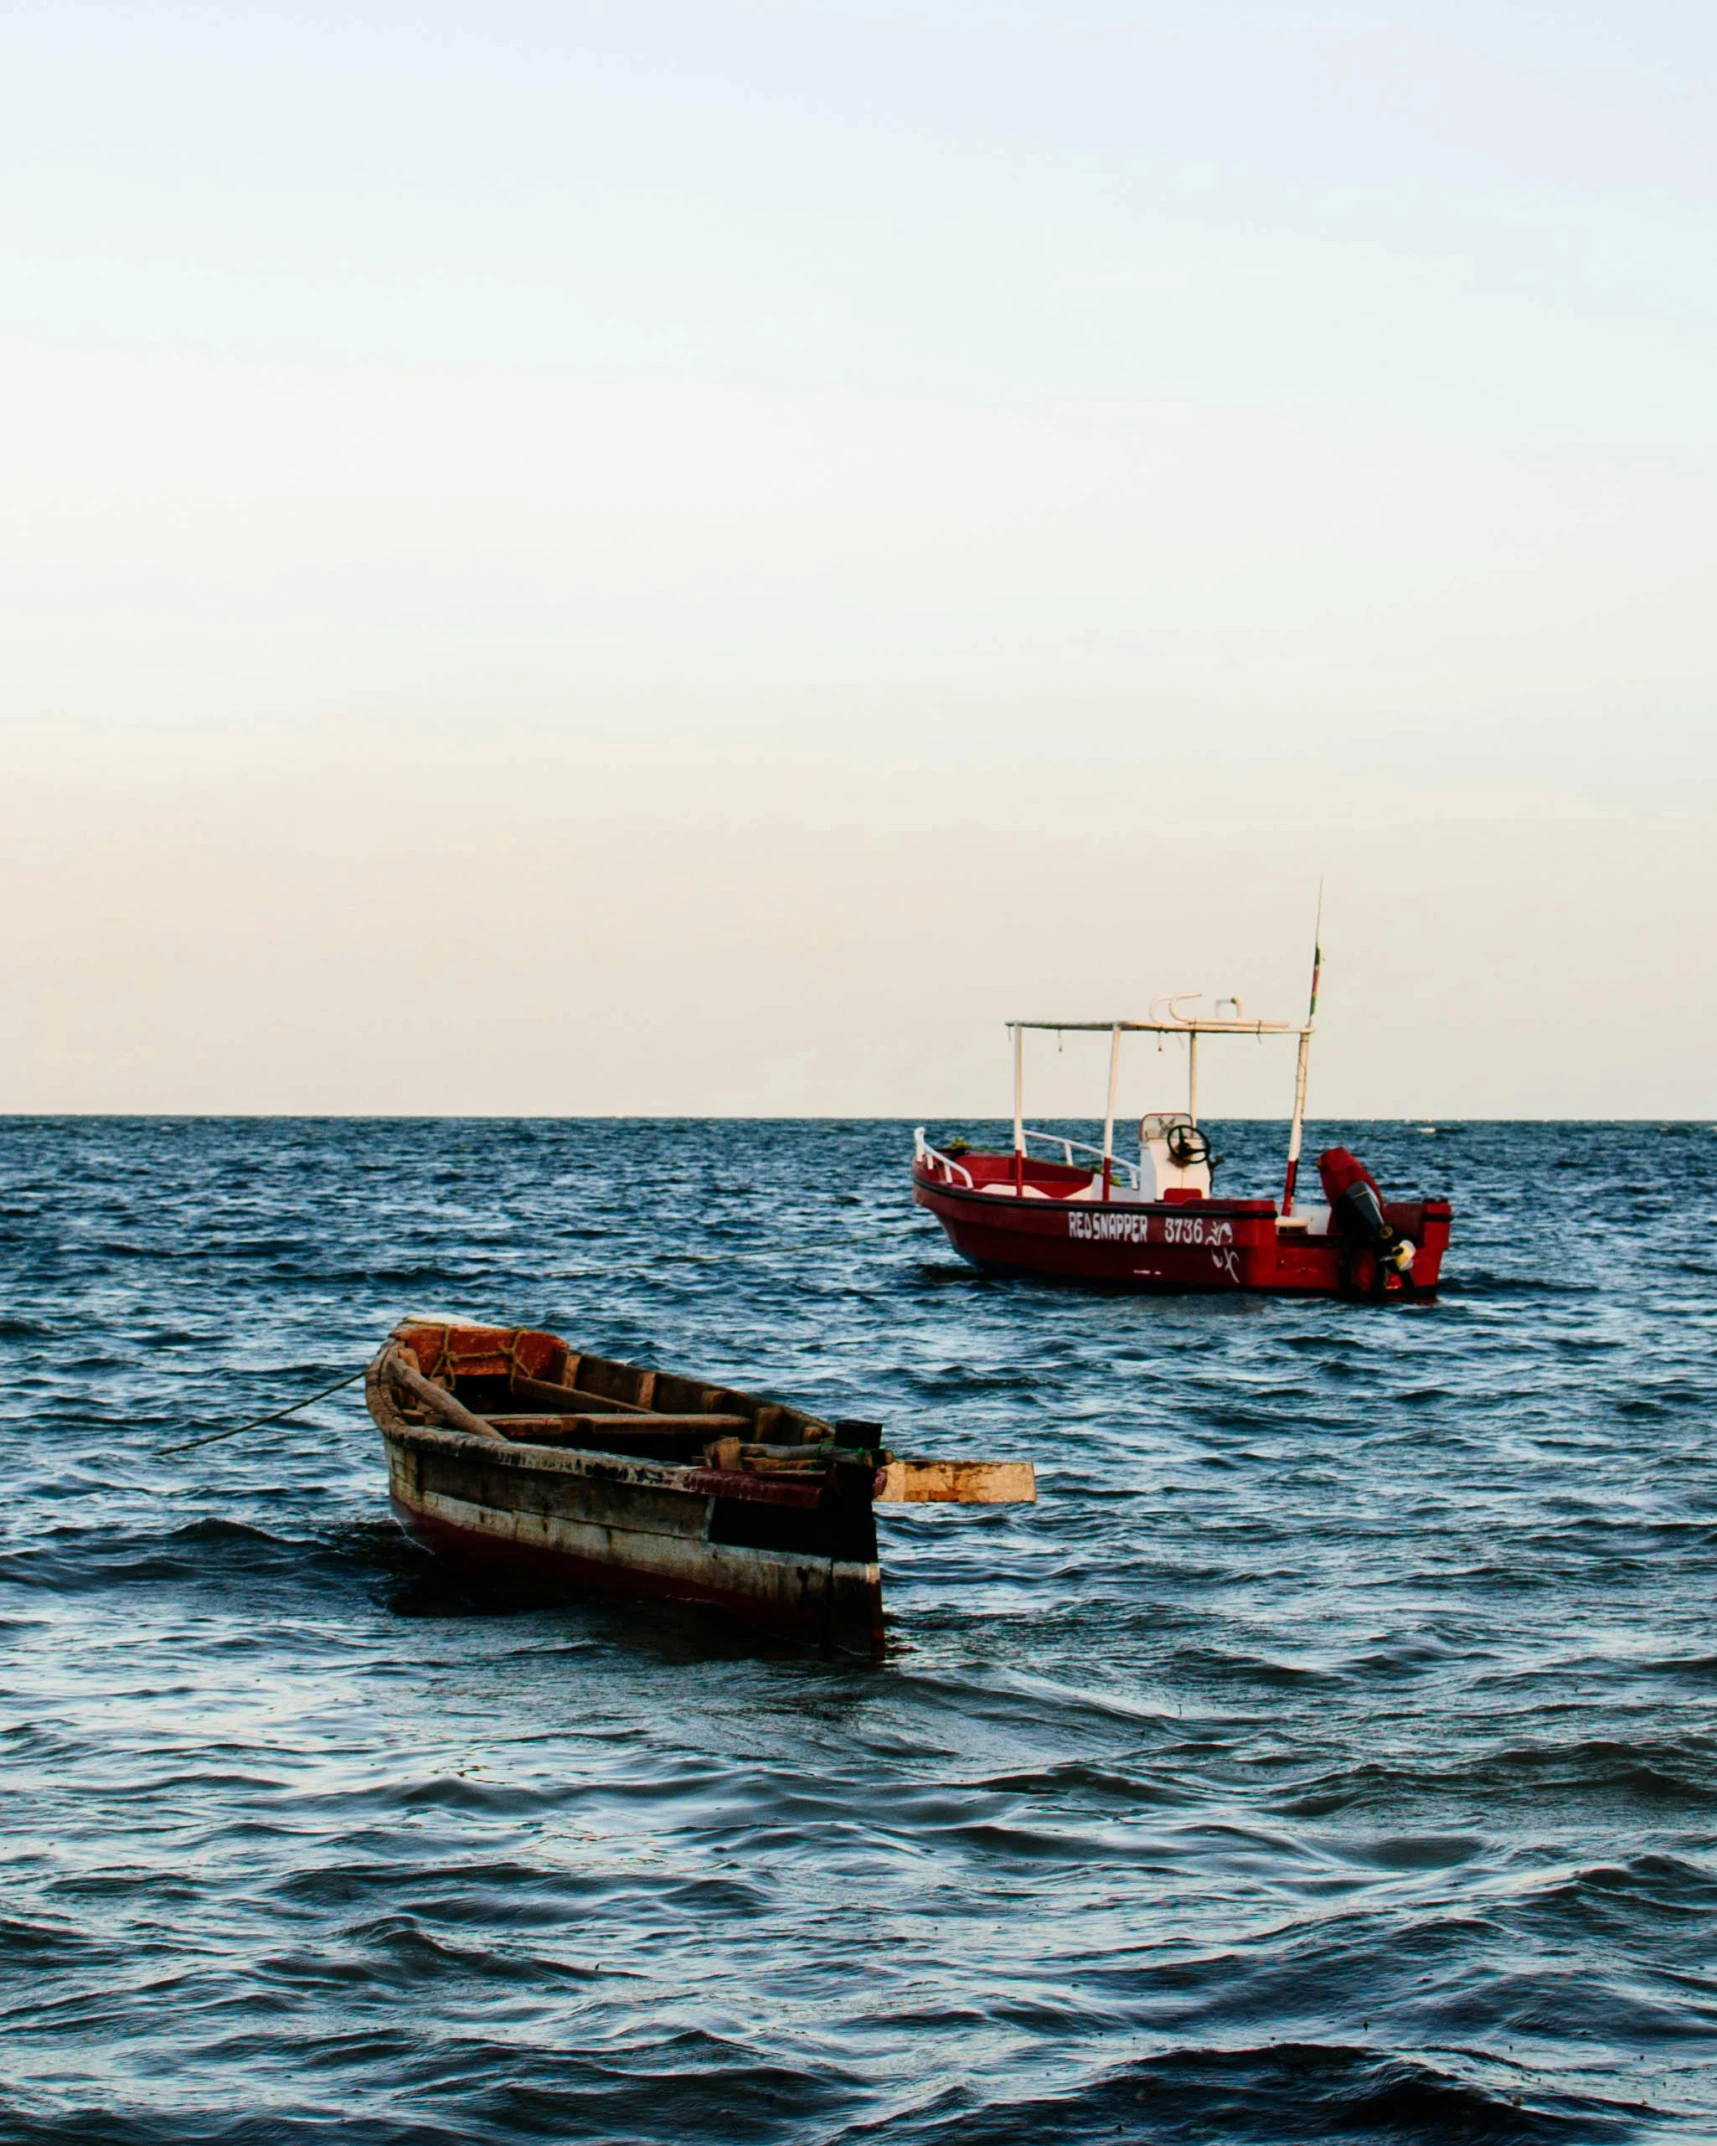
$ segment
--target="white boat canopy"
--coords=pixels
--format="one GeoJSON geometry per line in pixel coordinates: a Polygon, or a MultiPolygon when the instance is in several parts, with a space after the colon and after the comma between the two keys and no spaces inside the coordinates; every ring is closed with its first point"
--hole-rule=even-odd
{"type": "Polygon", "coordinates": [[[1188,1122],[1197,1127],[1197,1046],[1200,1035],[1247,1036],[1294,1036],[1298,1045],[1282,1215],[1292,1214],[1303,1132],[1310,1040],[1315,1029],[1321,962],[1321,928],[1315,938],[1308,1012],[1303,1022],[1246,1019],[1240,1000],[1220,997],[1213,1004],[1233,1008],[1232,1016],[1182,1015],[1181,1004],[1204,995],[1185,991],[1153,1002],[1150,1019],[1140,1020],[1086,1021],[1021,1020],[1008,1023],[1013,1039],[1014,1101],[1014,1152],[1023,1171],[1027,1137],[1024,1119],[1023,1039],[1026,1032],[1109,1034],[1111,1041],[1102,1153],[1105,1198],[1114,1173],[1114,1129],[1122,1036],[1129,1034],[1184,1035],[1188,1040],[1188,1122]]]}

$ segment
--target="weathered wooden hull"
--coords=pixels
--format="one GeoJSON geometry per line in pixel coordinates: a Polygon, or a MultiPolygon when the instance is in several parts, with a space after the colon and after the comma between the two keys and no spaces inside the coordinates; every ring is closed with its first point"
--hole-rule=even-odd
{"type": "Polygon", "coordinates": [[[869,1482],[782,1484],[708,1468],[684,1468],[599,1454],[500,1444],[434,1427],[384,1426],[393,1510],[411,1537],[483,1588],[518,1601],[553,1601],[588,1593],[645,1596],[702,1605],[787,1636],[833,1647],[873,1651],[882,1641],[882,1596],[869,1482]]]}

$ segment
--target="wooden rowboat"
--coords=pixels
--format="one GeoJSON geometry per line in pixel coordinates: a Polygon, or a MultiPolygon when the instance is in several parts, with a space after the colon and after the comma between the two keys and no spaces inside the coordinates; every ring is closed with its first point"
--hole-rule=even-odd
{"type": "Polygon", "coordinates": [[[588,1591],[653,1596],[707,1606],[825,1646],[874,1650],[882,1640],[882,1598],[874,1510],[878,1502],[1033,1502],[1036,1484],[1030,1463],[904,1460],[885,1449],[878,1423],[825,1420],[746,1392],[578,1351],[554,1334],[526,1329],[411,1320],[394,1330],[366,1372],[366,1401],[385,1442],[393,1510],[409,1535],[480,1585],[515,1599],[550,1600],[588,1591]]]}

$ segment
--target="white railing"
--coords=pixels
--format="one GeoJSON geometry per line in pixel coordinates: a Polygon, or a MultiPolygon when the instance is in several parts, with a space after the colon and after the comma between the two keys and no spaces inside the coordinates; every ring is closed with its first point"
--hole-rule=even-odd
{"type": "MultiPolygon", "coordinates": [[[[915,1160],[941,1172],[952,1181],[957,1174],[967,1187],[975,1189],[975,1181],[971,1172],[955,1158],[935,1148],[928,1142],[923,1126],[914,1129],[915,1160]]],[[[1075,1167],[1075,1152],[1093,1157],[1093,1175],[1100,1174],[1104,1157],[1100,1146],[1026,1127],[1024,1133],[1028,1153],[1031,1141],[1036,1140],[1061,1149],[1065,1165],[1075,1167]]],[[[1119,1156],[1111,1159],[1111,1181],[1136,1191],[1142,1187],[1139,1166],[1119,1156]]]]}
{"type": "MultiPolygon", "coordinates": [[[[1030,1142],[1035,1139],[1062,1148],[1065,1165],[1074,1167],[1075,1151],[1092,1156],[1099,1171],[1104,1159],[1102,1149],[1098,1146],[1031,1128],[1024,1128],[1024,1135],[1028,1150],[1030,1142]]],[[[1112,1180],[1121,1182],[1135,1189],[1139,1189],[1140,1177],[1138,1166],[1120,1157],[1112,1157],[1110,1163],[1112,1180]]]]}
{"type": "Polygon", "coordinates": [[[956,1172],[968,1188],[975,1189],[975,1182],[970,1171],[955,1159],[930,1145],[925,1136],[925,1128],[919,1127],[914,1131],[915,1159],[942,1171],[951,1181],[956,1172]]]}

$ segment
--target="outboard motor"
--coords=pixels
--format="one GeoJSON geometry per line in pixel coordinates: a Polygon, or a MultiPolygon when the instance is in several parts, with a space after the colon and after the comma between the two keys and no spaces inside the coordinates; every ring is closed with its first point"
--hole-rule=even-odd
{"type": "Polygon", "coordinates": [[[1319,1174],[1336,1228],[1351,1249],[1373,1255],[1375,1286],[1382,1289],[1388,1269],[1408,1278],[1417,1248],[1388,1221],[1375,1179],[1349,1150],[1338,1147],[1325,1151],[1318,1159],[1319,1174]]]}

